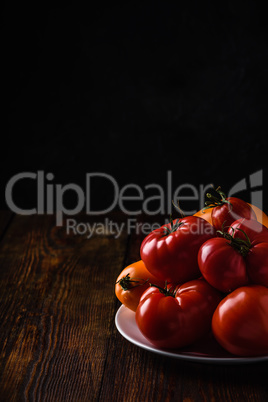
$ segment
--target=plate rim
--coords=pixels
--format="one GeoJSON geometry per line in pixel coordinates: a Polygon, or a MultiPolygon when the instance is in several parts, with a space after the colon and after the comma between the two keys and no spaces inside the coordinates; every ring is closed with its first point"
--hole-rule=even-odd
{"type": "MultiPolygon", "coordinates": [[[[123,310],[130,311],[123,303],[118,309],[115,315],[115,325],[119,333],[127,340],[131,343],[145,350],[164,356],[181,360],[186,360],[191,362],[200,363],[226,364],[240,364],[259,363],[268,361],[268,356],[264,356],[242,357],[238,356],[222,357],[198,356],[189,355],[182,353],[169,351],[157,348],[153,345],[148,345],[136,340],[123,329],[120,323],[120,316],[125,311],[123,310]]],[[[138,328],[135,322],[136,329],[140,332],[138,328]]]]}

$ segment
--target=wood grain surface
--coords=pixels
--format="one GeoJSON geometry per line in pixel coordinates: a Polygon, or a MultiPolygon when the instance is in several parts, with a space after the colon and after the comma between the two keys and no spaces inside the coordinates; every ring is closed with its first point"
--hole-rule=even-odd
{"type": "MultiPolygon", "coordinates": [[[[117,240],[112,233],[96,234],[89,239],[82,235],[67,234],[65,227],[56,227],[54,216],[13,216],[7,212],[1,212],[0,217],[0,379],[0,401],[217,401],[267,401],[268,391],[267,379],[268,367],[267,363],[240,365],[217,365],[193,363],[162,357],[136,347],[123,338],[116,329],[114,322],[115,314],[120,305],[114,294],[114,284],[118,275],[125,266],[139,259],[139,248],[144,235],[127,234],[125,230],[117,240]]],[[[81,222],[89,221],[89,217],[81,216],[81,222]]],[[[124,217],[116,215],[117,222],[122,222],[124,217]]]]}

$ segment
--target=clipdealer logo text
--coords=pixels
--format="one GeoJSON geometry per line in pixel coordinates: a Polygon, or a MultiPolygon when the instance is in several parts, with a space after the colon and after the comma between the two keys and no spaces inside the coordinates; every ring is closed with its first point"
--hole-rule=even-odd
{"type": "MultiPolygon", "coordinates": [[[[184,205],[196,205],[195,209],[188,210],[182,209],[183,215],[191,215],[203,208],[206,195],[212,184],[201,184],[197,186],[189,183],[181,184],[173,190],[172,185],[172,171],[167,171],[165,187],[155,183],[151,183],[142,187],[134,183],[125,184],[121,189],[116,179],[107,173],[98,172],[86,173],[85,178],[85,184],[84,188],[74,183],[70,183],[63,185],[55,182],[55,177],[53,173],[46,173],[42,170],[35,172],[22,172],[12,176],[6,185],[5,194],[6,203],[10,210],[17,214],[26,215],[43,214],[56,214],[56,226],[62,226],[64,216],[72,217],[66,220],[66,229],[76,234],[84,234],[89,232],[88,239],[95,233],[100,234],[109,232],[119,237],[123,229],[106,217],[105,223],[95,222],[93,226],[83,222],[77,223],[73,217],[83,210],[88,215],[95,216],[106,215],[117,207],[125,214],[133,216],[127,221],[128,231],[137,229],[133,221],[133,217],[142,213],[149,215],[164,215],[169,216],[172,212],[172,203],[183,202],[184,205]],[[36,189],[37,201],[35,205],[28,209],[20,207],[14,196],[14,189],[18,183],[23,184],[23,180],[31,180],[36,189]],[[92,185],[94,181],[99,181],[101,185],[109,185],[112,200],[106,208],[101,210],[93,210],[93,196],[92,185]],[[71,208],[66,206],[65,199],[67,192],[72,192],[76,198],[76,204],[71,208]],[[129,206],[129,201],[132,201],[132,210],[129,206]]],[[[250,203],[262,209],[263,195],[262,189],[263,179],[263,171],[259,170],[233,185],[226,196],[234,196],[242,191],[250,190],[250,203]]],[[[156,222],[153,226],[147,225],[145,235],[158,226],[156,222]]]]}

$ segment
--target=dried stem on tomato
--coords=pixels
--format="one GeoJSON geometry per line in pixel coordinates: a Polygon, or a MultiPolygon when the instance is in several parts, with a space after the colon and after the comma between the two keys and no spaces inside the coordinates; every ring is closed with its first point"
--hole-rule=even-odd
{"type": "Polygon", "coordinates": [[[129,273],[116,282],[116,285],[118,282],[124,291],[125,291],[129,290],[138,286],[141,286],[148,282],[149,278],[145,280],[141,280],[138,278],[131,278],[129,274],[129,273]]]}
{"type": "Polygon", "coordinates": [[[227,198],[224,192],[222,190],[221,192],[221,187],[218,187],[215,189],[216,193],[215,195],[214,195],[210,193],[207,193],[206,196],[209,200],[205,202],[205,206],[203,209],[203,211],[207,209],[212,208],[219,206],[221,206],[225,204],[229,204],[232,210],[232,206],[231,202],[226,199],[227,198]]]}

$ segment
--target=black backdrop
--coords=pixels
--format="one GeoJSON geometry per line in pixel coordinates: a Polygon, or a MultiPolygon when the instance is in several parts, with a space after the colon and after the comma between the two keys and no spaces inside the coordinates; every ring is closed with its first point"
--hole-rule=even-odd
{"type": "MultiPolygon", "coordinates": [[[[267,119],[268,59],[266,14],[259,2],[249,0],[217,2],[163,2],[117,5],[112,2],[107,6],[102,3],[88,8],[77,5],[28,5],[23,2],[16,6],[12,2],[5,8],[3,16],[3,61],[5,72],[1,78],[7,88],[3,97],[7,110],[4,116],[8,127],[2,132],[1,181],[1,207],[6,206],[4,191],[7,182],[15,173],[43,171],[53,173],[55,184],[75,183],[84,187],[86,173],[99,172],[110,174],[121,186],[133,182],[141,186],[155,182],[165,187],[167,171],[172,171],[173,187],[186,183],[194,185],[213,183],[227,190],[240,180],[259,170],[263,170],[264,201],[267,206],[267,119]]],[[[33,207],[36,192],[33,182],[29,180],[17,184],[15,193],[16,203],[23,207],[33,207]]],[[[97,183],[94,188],[93,205],[106,206],[110,188],[107,183],[97,183]]]]}

